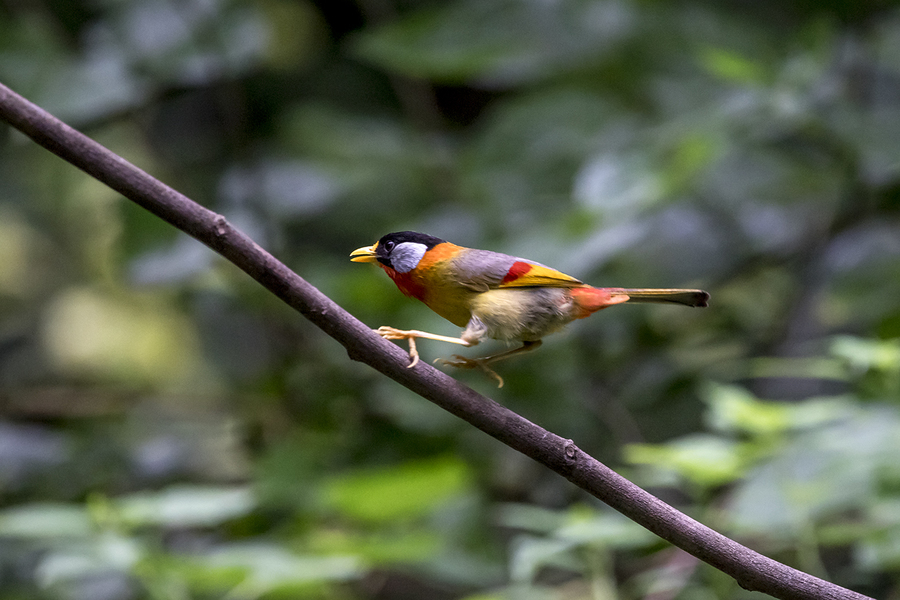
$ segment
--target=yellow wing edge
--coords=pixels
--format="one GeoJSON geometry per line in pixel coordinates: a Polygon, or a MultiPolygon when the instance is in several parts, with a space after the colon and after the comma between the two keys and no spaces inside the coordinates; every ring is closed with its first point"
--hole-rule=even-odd
{"type": "Polygon", "coordinates": [[[517,261],[511,267],[499,286],[501,288],[532,287],[549,287],[566,288],[579,287],[584,285],[582,281],[551,268],[523,261],[517,261]]]}

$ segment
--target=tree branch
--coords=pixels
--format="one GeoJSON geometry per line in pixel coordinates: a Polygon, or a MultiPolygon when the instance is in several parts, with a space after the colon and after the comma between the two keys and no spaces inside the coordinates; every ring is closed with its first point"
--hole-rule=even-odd
{"type": "Polygon", "coordinates": [[[351,358],[364,363],[518,451],[538,461],[660,537],[735,578],[742,587],[783,599],[828,600],[868,598],[862,595],[793,569],[747,548],[688,517],[627,480],[581,450],[572,442],[544,429],[423,362],[408,370],[408,353],[379,336],[228,223],[224,217],[201,206],[141,170],[0,84],[0,118],[44,147],[222,255],[343,345],[351,358]]]}

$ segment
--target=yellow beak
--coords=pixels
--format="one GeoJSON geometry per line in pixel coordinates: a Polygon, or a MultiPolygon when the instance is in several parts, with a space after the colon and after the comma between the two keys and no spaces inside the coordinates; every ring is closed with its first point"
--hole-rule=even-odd
{"type": "Polygon", "coordinates": [[[376,250],[378,244],[377,242],[371,246],[358,248],[351,253],[350,256],[352,262],[373,262],[377,261],[376,250]]]}

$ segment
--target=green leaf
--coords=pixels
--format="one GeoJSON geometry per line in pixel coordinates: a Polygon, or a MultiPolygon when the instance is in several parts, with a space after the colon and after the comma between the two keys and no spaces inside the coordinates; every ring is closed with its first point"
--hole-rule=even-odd
{"type": "Polygon", "coordinates": [[[732,518],[741,531],[785,538],[842,511],[862,509],[875,493],[883,476],[896,473],[896,458],[900,451],[900,415],[894,407],[880,406],[824,427],[797,435],[785,449],[766,463],[752,470],[744,481],[738,484],[733,495],[732,518]]]}
{"type": "Polygon", "coordinates": [[[132,526],[154,526],[179,528],[188,527],[209,527],[247,515],[256,507],[256,500],[251,490],[245,486],[229,487],[177,486],[158,492],[143,492],[117,499],[116,504],[124,520],[132,526]]]}
{"type": "Polygon", "coordinates": [[[469,484],[468,466],[451,456],[434,459],[388,467],[350,472],[337,476],[324,484],[323,501],[327,507],[350,518],[373,522],[383,522],[421,516],[433,510],[449,500],[467,491],[469,484]]]}
{"type": "Polygon", "coordinates": [[[216,572],[221,572],[220,581],[233,578],[236,573],[243,573],[242,579],[230,592],[229,597],[242,598],[254,598],[281,589],[310,586],[315,584],[353,580],[363,574],[360,562],[352,556],[306,556],[293,553],[277,545],[261,543],[257,544],[236,544],[220,548],[203,557],[191,557],[183,567],[189,571],[192,578],[199,579],[205,569],[212,572],[205,577],[209,583],[217,579],[209,575],[216,572]]]}
{"type": "Polygon", "coordinates": [[[712,427],[720,431],[744,431],[756,434],[770,434],[782,432],[788,427],[788,405],[763,402],[757,399],[745,389],[733,386],[711,386],[706,398],[710,406],[708,418],[712,427]]]}
{"type": "Polygon", "coordinates": [[[74,544],[64,544],[52,549],[44,554],[37,569],[36,577],[41,586],[66,585],[84,578],[113,571],[124,574],[130,573],[145,555],[145,548],[135,539],[107,532],[97,536],[93,539],[74,544]]]}
{"type": "Polygon", "coordinates": [[[565,569],[576,571],[580,570],[580,563],[577,557],[573,552],[573,545],[570,541],[551,538],[541,538],[530,536],[521,536],[516,539],[512,550],[513,554],[510,561],[511,579],[515,582],[531,582],[540,570],[547,566],[554,566],[565,569]]]}
{"type": "Polygon", "coordinates": [[[900,340],[879,340],[853,337],[849,336],[836,336],[832,342],[831,351],[833,355],[845,360],[850,365],[851,369],[857,372],[863,372],[871,370],[900,372],[900,340]]]}
{"type": "Polygon", "coordinates": [[[388,527],[372,533],[330,529],[321,529],[313,533],[308,541],[311,548],[316,550],[321,555],[345,554],[356,556],[367,563],[383,565],[396,564],[416,564],[425,563],[433,559],[443,548],[444,539],[433,529],[396,527],[388,527]]]}
{"type": "Polygon", "coordinates": [[[495,520],[502,527],[543,534],[548,534],[560,527],[566,518],[566,514],[557,510],[553,510],[529,504],[519,503],[505,503],[494,507],[495,520]]]}
{"type": "Polygon", "coordinates": [[[94,531],[92,522],[84,506],[71,504],[35,503],[6,509],[0,513],[0,536],[37,539],[45,539],[69,537],[86,537],[92,535],[94,531]]]}
{"type": "Polygon", "coordinates": [[[582,506],[575,506],[566,513],[566,522],[553,534],[557,537],[579,545],[593,545],[602,547],[627,548],[642,547],[656,542],[658,538],[653,534],[621,514],[607,510],[597,510],[582,506]]]}
{"type": "Polygon", "coordinates": [[[700,54],[701,63],[711,73],[725,80],[745,84],[761,84],[765,78],[766,72],[763,66],[751,59],[729,50],[723,48],[707,47],[700,54]]]}
{"type": "Polygon", "coordinates": [[[747,462],[746,447],[739,443],[710,435],[699,434],[688,436],[662,445],[640,444],[627,445],[624,452],[625,460],[632,464],[648,465],[664,471],[670,472],[692,483],[705,488],[728,483],[742,476],[747,462]]]}
{"type": "Polygon", "coordinates": [[[627,3],[592,0],[571,0],[560,3],[521,2],[516,0],[485,2],[481,0],[464,0],[417,12],[378,29],[365,32],[356,39],[353,47],[356,55],[391,70],[415,77],[430,78],[446,82],[459,82],[474,78],[495,85],[508,85],[551,76],[599,61],[631,36],[634,30],[634,8],[627,3]]]}
{"type": "Polygon", "coordinates": [[[794,404],[763,401],[756,398],[745,389],[735,386],[725,386],[715,385],[709,387],[705,397],[710,407],[706,417],[711,426],[720,431],[727,432],[746,433],[757,436],[769,436],[800,428],[809,428],[851,415],[854,407],[852,402],[842,397],[816,399],[794,404]]]}

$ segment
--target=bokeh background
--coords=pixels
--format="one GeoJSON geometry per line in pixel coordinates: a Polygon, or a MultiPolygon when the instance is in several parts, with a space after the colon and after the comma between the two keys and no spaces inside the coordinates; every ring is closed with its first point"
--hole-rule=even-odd
{"type": "MultiPolygon", "coordinates": [[[[527,256],[602,287],[702,287],[713,294],[710,309],[631,305],[604,311],[547,340],[538,352],[501,365],[503,389],[476,371],[453,374],[584,449],[677,507],[753,548],[803,570],[882,599],[900,598],[900,9],[889,1],[410,0],[0,0],[0,80],[165,182],[222,214],[364,322],[456,334],[457,329],[401,295],[378,269],[348,262],[348,252],[394,230],[415,229],[465,245],[527,256]]],[[[222,259],[21,136],[0,125],[0,599],[105,600],[119,599],[554,600],[762,598],[632,524],[554,475],[349,358],[339,346],[222,259]]],[[[459,350],[426,340],[419,346],[427,361],[459,350]]]]}

